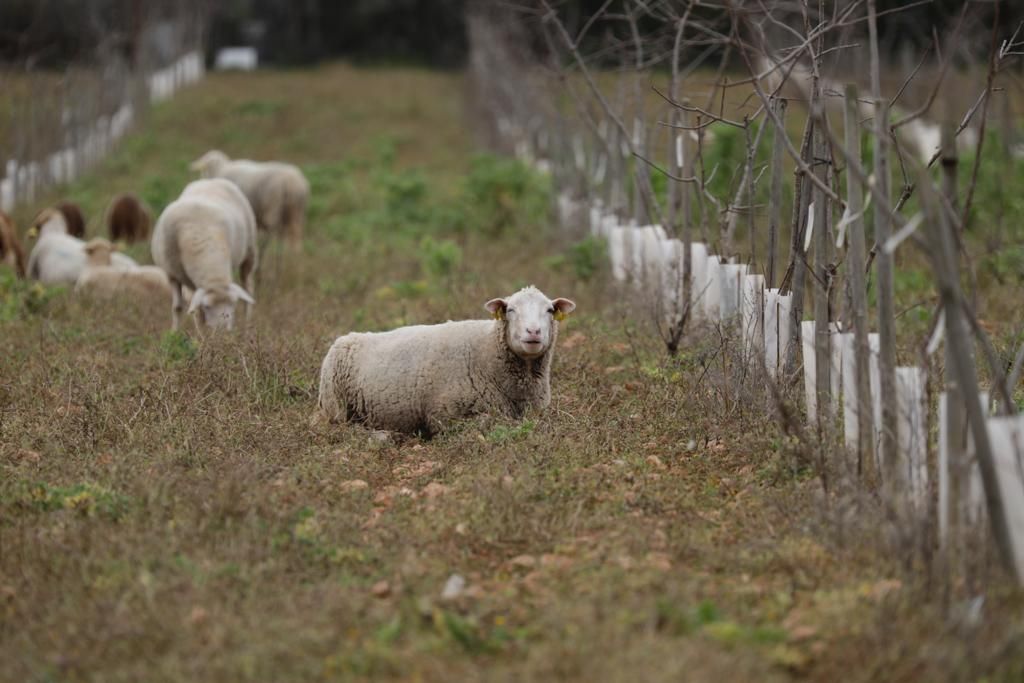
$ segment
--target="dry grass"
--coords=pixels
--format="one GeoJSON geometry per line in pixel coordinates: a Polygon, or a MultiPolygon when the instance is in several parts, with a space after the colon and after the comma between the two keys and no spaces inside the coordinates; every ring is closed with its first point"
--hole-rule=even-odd
{"type": "Polygon", "coordinates": [[[161,334],[168,312],[98,307],[57,294],[38,311],[0,324],[0,677],[9,681],[268,680],[740,680],[1016,680],[1023,673],[1021,595],[995,579],[979,624],[944,618],[942,603],[887,539],[873,502],[821,511],[819,487],[798,465],[792,444],[766,423],[751,396],[739,401],[698,380],[715,342],[695,338],[681,360],[667,363],[648,333],[626,323],[617,293],[543,265],[562,240],[543,229],[504,238],[463,237],[464,265],[449,279],[414,297],[399,285],[422,278],[416,244],[398,225],[364,237],[330,227],[374,198],[374,166],[384,134],[393,141],[398,165],[426,168],[434,192],[453,193],[473,145],[460,114],[462,83],[457,76],[402,70],[366,71],[337,66],[315,71],[215,77],[154,112],[149,124],[94,176],[71,191],[94,215],[106,198],[125,188],[171,197],[188,176],[184,165],[211,145],[258,158],[287,157],[314,169],[340,159],[353,162],[322,187],[304,255],[294,258],[268,256],[253,330],[197,343],[161,334]],[[578,302],[581,311],[565,325],[555,365],[552,408],[542,417],[513,425],[484,416],[430,441],[374,442],[360,427],[310,430],[317,367],[333,336],[350,329],[479,316],[482,302],[529,282],[578,302]],[[442,587],[453,572],[464,576],[469,587],[455,600],[441,600],[442,587]]]}

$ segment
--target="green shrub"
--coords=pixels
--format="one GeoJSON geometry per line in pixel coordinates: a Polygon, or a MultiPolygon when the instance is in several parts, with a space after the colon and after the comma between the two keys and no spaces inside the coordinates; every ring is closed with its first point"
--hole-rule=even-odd
{"type": "Polygon", "coordinates": [[[420,258],[421,266],[425,275],[434,280],[448,279],[452,276],[461,263],[462,259],[462,251],[458,244],[450,240],[436,240],[428,235],[420,242],[420,258]]]}
{"type": "Polygon", "coordinates": [[[62,287],[48,287],[38,282],[18,279],[10,269],[0,269],[0,321],[9,321],[20,318],[44,313],[53,299],[66,290],[62,287]]]}
{"type": "Polygon", "coordinates": [[[607,260],[607,246],[603,238],[593,236],[589,236],[569,247],[566,254],[568,263],[571,265],[576,278],[584,282],[589,282],[600,269],[602,264],[607,260]]]}
{"type": "Polygon", "coordinates": [[[188,336],[180,331],[171,330],[164,333],[160,341],[160,347],[161,355],[172,363],[185,361],[193,359],[196,354],[196,348],[194,344],[188,336]]]}
{"type": "Polygon", "coordinates": [[[540,223],[548,210],[550,191],[550,180],[517,160],[487,154],[474,157],[464,184],[464,206],[469,218],[468,224],[478,231],[490,235],[498,235],[511,228],[540,223]]]}

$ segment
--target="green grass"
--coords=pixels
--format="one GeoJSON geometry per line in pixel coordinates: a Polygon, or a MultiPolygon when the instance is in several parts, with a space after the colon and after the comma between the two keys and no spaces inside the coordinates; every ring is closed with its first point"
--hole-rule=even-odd
{"type": "MultiPolygon", "coordinates": [[[[0,280],[0,679],[12,681],[347,680],[1014,680],[1021,673],[1022,596],[986,567],[977,570],[990,586],[981,625],[945,628],[945,607],[907,552],[895,552],[876,501],[826,506],[791,440],[765,421],[757,395],[735,396],[713,381],[699,382],[719,340],[695,336],[671,362],[643,324],[625,323],[627,308],[602,274],[603,244],[574,242],[548,225],[545,180],[507,161],[477,157],[460,99],[465,85],[459,77],[410,69],[366,70],[334,65],[313,71],[218,75],[157,109],[107,164],[66,191],[95,217],[115,191],[138,190],[159,210],[189,178],[186,163],[211,147],[255,158],[285,158],[303,165],[314,187],[308,234],[301,254],[266,252],[252,329],[204,338],[167,332],[169,311],[95,304],[23,283],[0,280]],[[517,423],[491,415],[464,421],[433,440],[376,441],[360,426],[311,427],[318,368],[331,341],[343,332],[484,316],[483,302],[530,283],[580,305],[561,330],[550,410],[517,423]],[[467,580],[461,596],[443,601],[440,593],[452,573],[467,580]]],[[[953,611],[970,591],[954,586],[953,611]]]]}

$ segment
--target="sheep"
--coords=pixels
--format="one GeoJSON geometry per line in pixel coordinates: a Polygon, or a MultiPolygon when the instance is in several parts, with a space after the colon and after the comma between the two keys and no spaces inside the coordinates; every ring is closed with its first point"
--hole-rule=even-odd
{"type": "MultiPolygon", "coordinates": [[[[75,285],[86,264],[85,242],[68,234],[68,225],[64,214],[56,208],[50,208],[42,211],[34,221],[28,236],[37,240],[31,251],[27,266],[27,276],[45,284],[64,285],[75,285]]],[[[134,260],[122,254],[112,254],[112,261],[115,266],[129,268],[137,266],[134,260]]]]}
{"type": "Polygon", "coordinates": [[[322,361],[317,418],[333,423],[344,420],[361,423],[373,429],[434,435],[450,420],[493,411],[517,419],[528,411],[543,410],[550,403],[550,370],[560,321],[575,309],[575,303],[565,298],[550,299],[531,285],[506,298],[491,299],[484,306],[495,320],[471,320],[405,327],[382,333],[351,333],[337,338],[322,361]]]}
{"type": "Polygon", "coordinates": [[[213,149],[191,164],[191,169],[200,173],[203,178],[225,178],[235,183],[247,197],[255,214],[259,230],[269,236],[277,235],[286,237],[293,248],[298,248],[302,242],[309,192],[309,184],[299,168],[293,165],[279,162],[259,162],[247,160],[230,160],[224,153],[213,149]]]}
{"type": "Polygon", "coordinates": [[[106,214],[105,222],[108,227],[110,240],[115,242],[123,241],[129,244],[147,239],[152,225],[152,216],[150,211],[138,197],[130,193],[124,193],[116,196],[109,205],[106,214]]]}
{"type": "Polygon", "coordinates": [[[25,256],[24,251],[18,237],[16,228],[12,220],[7,214],[0,211],[0,263],[5,264],[11,268],[19,278],[24,278],[26,273],[25,256]]]}
{"type": "Polygon", "coordinates": [[[67,227],[67,234],[80,239],[84,239],[86,232],[86,222],[83,213],[78,205],[68,200],[62,200],[53,207],[60,211],[63,215],[65,219],[67,227]]]}
{"type": "Polygon", "coordinates": [[[185,187],[180,197],[166,208],[157,221],[151,243],[154,262],[168,274],[172,291],[172,328],[180,329],[180,318],[183,307],[182,286],[194,290],[187,313],[198,313],[196,322],[215,328],[233,328],[235,306],[239,300],[246,302],[246,319],[251,316],[258,252],[256,241],[256,221],[249,201],[237,186],[225,179],[207,179],[194,181],[185,187]],[[238,269],[244,288],[231,281],[234,269],[238,269]]]}
{"type": "Polygon", "coordinates": [[[148,299],[159,300],[165,304],[171,302],[172,296],[171,287],[166,273],[157,266],[138,266],[130,268],[113,266],[112,258],[115,254],[116,247],[105,238],[95,238],[83,247],[87,257],[87,263],[76,283],[75,292],[81,294],[87,294],[103,298],[112,298],[121,294],[129,294],[138,295],[148,299]]]}

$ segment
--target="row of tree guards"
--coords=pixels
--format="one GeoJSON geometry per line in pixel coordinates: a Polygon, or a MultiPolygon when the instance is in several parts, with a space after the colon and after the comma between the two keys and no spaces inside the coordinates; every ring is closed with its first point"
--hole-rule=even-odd
{"type": "Polygon", "coordinates": [[[896,121],[889,114],[894,103],[882,95],[874,0],[853,4],[840,15],[813,14],[804,6],[802,19],[721,7],[725,22],[693,18],[694,2],[651,4],[626,0],[571,31],[546,1],[534,19],[548,49],[540,62],[521,48],[522,24],[496,4],[469,17],[473,83],[504,145],[552,175],[558,189],[558,215],[568,230],[586,230],[607,243],[611,275],[653,321],[670,354],[676,354],[691,331],[714,329],[724,341],[720,376],[739,396],[742,387],[767,386],[766,416],[800,437],[827,493],[879,500],[911,565],[921,557],[952,575],[966,575],[990,540],[1004,569],[1024,580],[1024,422],[1012,398],[1024,358],[1021,352],[1009,372],[1001,365],[961,286],[962,235],[975,188],[957,185],[958,149],[972,129],[978,163],[995,73],[1018,52],[1017,34],[1003,37],[995,26],[988,77],[982,92],[957,125],[942,126],[940,150],[903,136],[937,98],[938,82],[926,105],[896,121]],[[893,256],[912,244],[929,259],[938,295],[931,333],[916,365],[898,366],[893,256]],[[855,41],[839,29],[866,24],[871,66],[870,98],[861,98],[855,85],[839,86],[822,76],[824,57],[855,41]],[[594,70],[579,48],[597,20],[624,24],[631,39],[616,41],[622,67],[615,76],[594,70]],[[709,43],[725,54],[709,94],[683,93],[680,53],[709,43]],[[741,130],[747,153],[740,169],[705,168],[709,137],[724,125],[741,130]],[[743,120],[730,120],[723,114],[725,59],[743,64],[742,84],[751,91],[743,120]],[[783,22],[798,44],[781,58],[752,24],[752,14],[762,14],[758,26],[783,22]],[[783,233],[783,180],[787,172],[795,173],[787,264],[774,262],[783,233]],[[652,65],[666,65],[670,81],[651,111],[652,65]],[[729,197],[715,196],[708,186],[714,174],[734,174],[729,197]],[[805,132],[798,142],[786,135],[786,119],[805,110],[805,132]],[[661,19],[660,47],[648,47],[640,30],[661,19]],[[787,80],[798,71],[807,75],[796,98],[783,96],[787,80]],[[903,193],[895,200],[890,184],[894,164],[907,179],[903,193]],[[981,350],[990,390],[981,391],[974,348],[981,350]],[[800,396],[807,422],[797,425],[790,406],[800,396]],[[863,161],[861,140],[872,139],[871,168],[863,161]],[[758,184],[768,183],[767,205],[756,206],[758,184]],[[767,160],[759,157],[760,141],[773,136],[767,160]],[[668,180],[665,191],[655,191],[657,173],[668,180]],[[870,211],[874,246],[864,227],[870,211]],[[868,304],[869,283],[875,294],[874,311],[868,304]],[[750,245],[738,243],[744,230],[750,245]]]}
{"type": "Polygon", "coordinates": [[[148,73],[134,73],[113,69],[106,76],[88,71],[69,70],[54,88],[51,73],[7,74],[7,78],[22,80],[26,97],[12,102],[5,131],[11,139],[8,156],[0,170],[0,210],[10,212],[18,203],[33,203],[39,193],[50,187],[72,182],[106,157],[118,142],[135,124],[138,112],[147,106],[170,98],[181,88],[199,81],[206,75],[202,52],[193,48],[165,66],[148,73]]]}

